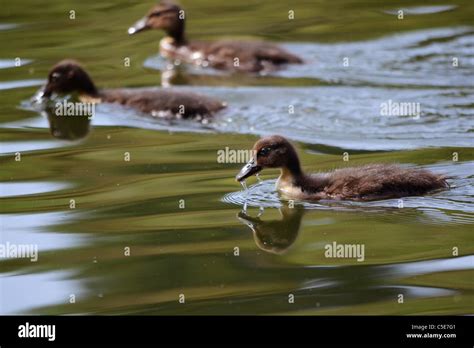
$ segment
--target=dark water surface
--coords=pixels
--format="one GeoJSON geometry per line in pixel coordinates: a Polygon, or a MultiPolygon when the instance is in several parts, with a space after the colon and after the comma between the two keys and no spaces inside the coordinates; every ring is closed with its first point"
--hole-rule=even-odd
{"type": "Polygon", "coordinates": [[[265,76],[227,75],[206,70],[181,68],[167,72],[167,64],[156,55],[161,32],[149,32],[128,38],[125,30],[153,4],[128,1],[49,1],[46,7],[30,0],[3,4],[0,16],[0,159],[1,243],[38,244],[39,260],[13,259],[0,260],[0,313],[70,314],[85,313],[112,314],[474,314],[474,26],[474,3],[470,1],[410,1],[403,20],[396,19],[399,6],[396,1],[249,1],[244,4],[211,0],[182,2],[187,11],[189,36],[200,39],[228,37],[275,40],[305,59],[306,64],[265,76]],[[452,189],[426,196],[366,203],[344,202],[296,202],[293,209],[273,191],[277,171],[264,171],[261,182],[251,179],[245,192],[233,179],[242,163],[217,163],[219,149],[249,149],[260,135],[280,133],[295,141],[305,169],[314,172],[361,164],[397,162],[407,166],[418,166],[448,175],[452,189]],[[80,59],[100,87],[154,87],[176,83],[177,88],[205,93],[227,101],[230,107],[208,125],[185,121],[167,122],[113,105],[98,105],[94,118],[62,119],[36,111],[28,100],[42,84],[51,65],[63,58],[80,59]],[[365,245],[365,259],[325,257],[325,246],[334,242],[365,245]],[[421,103],[419,116],[381,116],[381,105],[389,101],[421,103]],[[295,10],[295,20],[287,20],[289,9],[295,10]],[[125,57],[131,57],[131,67],[123,67],[125,57]],[[76,11],[76,20],[69,20],[70,10],[76,11]],[[185,305],[178,302],[180,294],[185,295],[185,305]],[[130,153],[131,161],[124,161],[124,153],[130,153]],[[349,153],[349,162],[343,161],[343,153],[349,153]],[[288,301],[289,293],[295,296],[294,304],[288,301]],[[16,152],[21,152],[21,161],[15,161],[16,152]],[[21,58],[21,66],[15,66],[16,57],[21,58]],[[347,56],[350,66],[342,66],[347,56]]]}

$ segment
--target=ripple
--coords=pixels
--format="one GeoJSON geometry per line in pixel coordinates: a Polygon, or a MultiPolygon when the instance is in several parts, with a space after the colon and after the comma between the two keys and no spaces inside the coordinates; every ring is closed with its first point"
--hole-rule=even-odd
{"type": "Polygon", "coordinates": [[[230,105],[225,114],[221,114],[210,126],[222,132],[232,132],[257,135],[282,134],[292,139],[312,144],[322,144],[345,149],[376,150],[391,150],[408,149],[433,146],[461,146],[470,147],[473,143],[468,129],[474,129],[474,117],[460,117],[461,112],[468,114],[474,111],[470,103],[474,90],[465,95],[449,94],[447,90],[434,89],[424,90],[407,88],[403,89],[396,89],[342,86],[332,87],[322,86],[309,88],[240,88],[239,90],[223,89],[214,90],[214,94],[226,100],[230,105]],[[400,116],[381,116],[381,108],[389,101],[420,103],[421,114],[419,118],[400,116]],[[268,95],[272,95],[272,104],[267,103],[268,95]],[[293,107],[294,113],[289,113],[289,105],[293,107]],[[452,109],[452,104],[459,105],[459,108],[452,109]]]}
{"type": "Polygon", "coordinates": [[[8,90],[12,89],[29,87],[42,85],[44,82],[44,80],[33,79],[31,80],[10,81],[4,82],[0,82],[0,90],[8,90]]]}
{"type": "MultiPolygon", "coordinates": [[[[413,32],[390,35],[379,39],[356,42],[349,42],[325,44],[321,43],[284,43],[280,45],[300,56],[305,60],[305,64],[289,66],[271,75],[290,79],[303,78],[309,83],[316,85],[326,84],[334,86],[342,85],[349,86],[380,86],[400,88],[409,86],[418,87],[474,87],[474,83],[471,78],[474,59],[472,44],[474,37],[474,30],[470,27],[460,27],[423,30],[413,32]],[[453,56],[458,59],[458,66],[453,67],[453,56]],[[344,59],[349,59],[347,67],[343,65],[344,59]]],[[[167,62],[157,54],[147,59],[144,64],[147,68],[156,70],[165,71],[166,84],[170,83],[167,78],[170,73],[167,62]]],[[[202,75],[217,76],[227,74],[213,69],[202,69],[191,66],[179,67],[192,75],[202,75]]],[[[425,8],[425,10],[439,8],[434,6],[425,8]]]]}
{"type": "Polygon", "coordinates": [[[65,304],[71,294],[75,294],[77,298],[85,292],[84,287],[81,281],[72,279],[75,272],[67,271],[56,271],[37,274],[0,274],[0,282],[2,285],[2,296],[0,296],[0,314],[5,315],[16,315],[20,314],[31,313],[33,309],[38,307],[59,304],[65,304]],[[8,298],[8,301],[3,300],[8,298]]]}
{"type": "Polygon", "coordinates": [[[413,299],[414,298],[425,298],[447,296],[452,296],[458,293],[457,291],[453,290],[434,287],[420,286],[381,286],[377,288],[383,288],[396,289],[396,293],[402,293],[406,296],[408,296],[413,299]]]}
{"type": "Polygon", "coordinates": [[[73,143],[62,141],[17,141],[13,142],[1,142],[1,149],[0,156],[10,155],[18,152],[20,153],[32,151],[39,151],[49,149],[58,148],[62,148],[68,146],[72,146],[73,143]]]}
{"type": "MultiPolygon", "coordinates": [[[[307,58],[307,64],[290,67],[277,73],[277,77],[289,79],[304,78],[316,83],[310,87],[196,87],[176,88],[210,95],[228,102],[229,108],[217,114],[214,121],[206,125],[188,121],[167,122],[116,106],[104,104],[97,108],[99,114],[93,121],[93,125],[121,125],[140,128],[173,131],[214,132],[264,135],[278,133],[291,139],[311,144],[321,144],[342,149],[365,150],[399,150],[429,147],[472,147],[472,134],[474,130],[473,105],[474,87],[473,73],[474,61],[474,30],[469,27],[433,29],[393,35],[369,41],[331,44],[292,44],[287,47],[307,58]],[[419,106],[421,115],[417,117],[401,116],[384,116],[380,109],[389,102],[411,103],[419,106]],[[345,69],[342,65],[343,57],[350,57],[350,66],[345,69]],[[454,68],[452,64],[452,57],[459,58],[459,66],[454,68]],[[291,105],[294,113],[288,112],[291,105]]],[[[163,68],[164,60],[157,57],[147,60],[146,67],[163,68]]],[[[0,89],[22,87],[23,82],[18,85],[0,82],[0,89]]],[[[200,69],[201,74],[212,70],[200,69]]]]}
{"type": "Polygon", "coordinates": [[[420,87],[474,87],[474,83],[469,77],[472,73],[473,59],[472,42],[474,38],[474,29],[467,27],[459,28],[433,29],[393,35],[374,40],[360,42],[328,44],[295,44],[287,45],[288,49],[298,53],[305,58],[308,64],[299,65],[280,71],[275,75],[289,78],[306,77],[313,77],[334,84],[397,87],[415,86],[420,87]],[[453,67],[453,57],[458,58],[458,66],[453,67]],[[343,63],[345,58],[349,58],[349,65],[344,68],[343,63]]]}
{"type": "Polygon", "coordinates": [[[396,10],[391,10],[383,11],[388,14],[398,15],[398,11],[403,10],[405,14],[420,15],[432,14],[444,12],[453,10],[458,7],[455,5],[439,5],[435,6],[420,6],[404,8],[394,9],[396,10]]]}
{"type": "Polygon", "coordinates": [[[13,68],[19,67],[30,64],[34,61],[33,60],[23,59],[21,59],[21,65],[19,66],[16,65],[16,60],[14,59],[0,59],[0,69],[13,68]]]}
{"type": "MultiPolygon", "coordinates": [[[[209,95],[228,102],[229,107],[216,115],[214,120],[206,125],[188,120],[165,121],[113,104],[100,104],[96,109],[97,114],[92,121],[92,126],[123,126],[147,129],[189,132],[218,132],[262,135],[273,134],[281,134],[291,139],[311,144],[322,144],[340,149],[369,150],[395,150],[447,146],[469,147],[473,144],[469,130],[474,128],[474,118],[461,116],[471,114],[474,110],[471,104],[473,93],[460,94],[453,90],[439,89],[421,90],[414,89],[396,90],[376,88],[341,86],[333,87],[324,87],[298,88],[242,87],[238,89],[221,87],[217,88],[188,87],[175,89],[192,91],[209,95]],[[408,117],[380,116],[380,105],[388,101],[421,102],[422,114],[419,119],[408,117]],[[294,114],[288,114],[288,105],[294,106],[294,114]],[[268,95],[272,95],[272,103],[268,103],[268,95]]],[[[6,127],[28,127],[35,126],[48,127],[47,123],[38,119],[30,119],[2,125],[6,127]]],[[[27,105],[22,105],[26,110],[34,110],[27,105]]]]}
{"type": "Polygon", "coordinates": [[[377,267],[385,272],[385,276],[398,277],[396,278],[405,277],[418,276],[433,273],[466,270],[470,270],[474,269],[474,256],[460,256],[447,259],[439,259],[413,262],[377,267]]]}
{"type": "Polygon", "coordinates": [[[5,31],[17,28],[19,25],[15,23],[0,23],[0,31],[5,31]]]}
{"type": "Polygon", "coordinates": [[[0,236],[0,242],[9,242],[12,244],[34,244],[38,246],[39,255],[38,259],[41,260],[42,252],[46,251],[66,248],[77,247],[84,243],[84,238],[79,234],[62,234],[50,230],[52,226],[59,226],[73,216],[79,215],[69,212],[67,213],[44,213],[22,214],[0,214],[0,223],[2,230],[0,236]]]}
{"type": "Polygon", "coordinates": [[[29,195],[33,195],[42,193],[58,191],[67,189],[71,187],[71,184],[67,183],[49,182],[16,182],[12,183],[8,182],[0,182],[0,197],[11,197],[29,195]]]}

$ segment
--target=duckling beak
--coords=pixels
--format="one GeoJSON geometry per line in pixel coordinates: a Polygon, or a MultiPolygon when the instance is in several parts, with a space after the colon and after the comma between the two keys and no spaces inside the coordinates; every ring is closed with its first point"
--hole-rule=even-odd
{"type": "Polygon", "coordinates": [[[143,17],[143,18],[139,20],[132,26],[128,29],[128,34],[131,35],[135,34],[142,31],[149,29],[148,25],[147,24],[147,17],[143,17]]]}
{"type": "Polygon", "coordinates": [[[255,161],[255,159],[251,159],[241,170],[236,176],[236,180],[239,182],[261,171],[262,167],[257,165],[255,161]]]}
{"type": "Polygon", "coordinates": [[[51,93],[52,94],[47,85],[44,85],[37,91],[31,99],[31,101],[35,104],[41,104],[51,97],[51,93]]]}

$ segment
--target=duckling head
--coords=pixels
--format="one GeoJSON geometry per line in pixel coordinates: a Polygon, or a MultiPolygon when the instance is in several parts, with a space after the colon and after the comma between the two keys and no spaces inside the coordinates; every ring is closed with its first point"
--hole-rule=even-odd
{"type": "Polygon", "coordinates": [[[146,16],[139,20],[132,26],[128,30],[128,34],[131,35],[150,29],[160,29],[165,31],[166,33],[177,41],[180,41],[184,39],[184,33],[185,17],[184,12],[181,7],[173,3],[167,1],[163,1],[151,8],[146,16]]]}
{"type": "Polygon", "coordinates": [[[46,84],[41,91],[41,98],[50,98],[53,93],[60,94],[66,94],[74,92],[84,93],[92,95],[96,94],[97,90],[89,75],[81,66],[77,61],[67,59],[59,62],[51,69],[48,75],[48,79],[46,84]]]}
{"type": "Polygon", "coordinates": [[[253,175],[258,173],[265,168],[280,168],[289,170],[293,175],[297,175],[301,173],[300,164],[296,151],[291,143],[284,137],[277,135],[272,135],[261,139],[256,142],[253,148],[253,157],[241,170],[236,176],[236,180],[240,182],[253,175]]]}

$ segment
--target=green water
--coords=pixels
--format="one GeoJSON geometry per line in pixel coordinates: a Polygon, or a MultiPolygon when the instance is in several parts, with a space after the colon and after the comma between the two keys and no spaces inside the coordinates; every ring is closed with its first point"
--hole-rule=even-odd
{"type": "Polygon", "coordinates": [[[51,65],[66,57],[81,61],[100,87],[156,87],[161,84],[163,63],[156,55],[161,32],[149,32],[128,38],[126,28],[147,11],[151,4],[128,1],[84,1],[80,3],[54,0],[43,6],[33,1],[4,3],[0,15],[0,30],[0,135],[1,242],[38,244],[39,260],[11,259],[0,261],[0,313],[79,314],[470,314],[474,313],[474,183],[473,118],[474,30],[471,26],[474,13],[473,1],[365,1],[252,1],[244,3],[209,1],[182,1],[187,12],[189,36],[200,40],[224,37],[258,38],[280,42],[306,58],[307,64],[269,76],[231,76],[200,71],[185,71],[171,82],[228,101],[230,107],[207,127],[189,122],[167,123],[110,105],[99,105],[94,119],[58,120],[32,109],[28,101],[43,82],[51,65]],[[294,140],[306,170],[315,172],[368,163],[394,162],[427,168],[450,176],[451,190],[423,197],[367,203],[297,202],[294,208],[279,199],[273,188],[277,170],[264,171],[261,184],[249,179],[246,193],[233,178],[243,163],[218,163],[219,149],[249,149],[261,134],[280,133],[294,140]],[[379,117],[379,103],[389,100],[421,101],[424,112],[420,119],[379,117]],[[364,245],[365,259],[325,257],[325,246],[331,243],[364,245]],[[417,6],[433,6],[399,20],[390,11],[417,6]],[[341,59],[348,55],[354,62],[352,69],[341,69],[341,59]],[[450,69],[452,56],[460,57],[459,69],[450,69]],[[288,104],[295,104],[295,116],[288,116],[288,104]],[[288,21],[288,9],[295,9],[295,20],[288,21]],[[75,10],[76,20],[69,20],[69,10],[75,10]],[[16,56],[22,59],[22,66],[14,67],[16,56]],[[131,67],[123,66],[125,57],[131,58],[131,67]],[[441,4],[454,6],[440,11],[441,4]],[[351,160],[342,161],[346,151],[351,160]]]}

